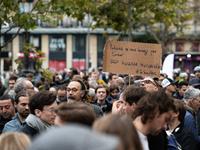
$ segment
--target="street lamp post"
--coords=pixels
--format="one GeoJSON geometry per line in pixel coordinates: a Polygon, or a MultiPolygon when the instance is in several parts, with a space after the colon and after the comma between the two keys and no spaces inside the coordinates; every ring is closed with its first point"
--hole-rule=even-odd
{"type": "MultiPolygon", "coordinates": [[[[28,14],[31,10],[32,12],[32,4],[34,0],[27,0],[25,1],[27,2],[18,4],[20,5],[20,9],[21,13],[23,13],[28,14]]],[[[24,51],[24,56],[23,61],[24,65],[24,69],[23,73],[25,74],[29,73],[29,56],[26,51],[25,53],[24,51]]],[[[28,43],[30,42],[29,39],[29,33],[26,29],[23,34],[24,43],[28,43]]]]}

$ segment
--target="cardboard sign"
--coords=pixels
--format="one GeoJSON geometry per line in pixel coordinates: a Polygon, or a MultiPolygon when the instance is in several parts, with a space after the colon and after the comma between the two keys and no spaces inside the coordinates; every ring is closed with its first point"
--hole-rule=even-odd
{"type": "Polygon", "coordinates": [[[107,41],[107,42],[104,48],[103,65],[103,71],[106,72],[128,74],[140,76],[145,76],[158,77],[160,76],[161,62],[161,53],[162,53],[160,44],[156,44],[138,43],[132,42],[112,41],[107,41]]]}

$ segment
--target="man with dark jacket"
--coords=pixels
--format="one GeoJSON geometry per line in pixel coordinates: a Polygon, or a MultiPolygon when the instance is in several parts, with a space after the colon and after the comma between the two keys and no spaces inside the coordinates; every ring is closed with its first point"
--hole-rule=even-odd
{"type": "Polygon", "coordinates": [[[32,137],[41,132],[45,130],[54,128],[54,122],[56,115],[55,117],[54,109],[57,105],[56,100],[56,94],[51,92],[43,91],[39,92],[38,92],[31,96],[29,101],[29,105],[31,113],[27,118],[26,120],[26,124],[21,130],[21,132],[23,132],[32,137]]]}
{"type": "Polygon", "coordinates": [[[186,111],[187,109],[186,114],[184,120],[184,125],[188,127],[193,133],[195,138],[197,148],[198,146],[199,148],[200,140],[200,136],[198,136],[197,128],[196,126],[196,122],[195,117],[196,119],[196,113],[200,107],[200,90],[198,89],[196,89],[192,87],[191,87],[187,89],[184,94],[184,100],[186,104],[186,111]]]}
{"type": "Polygon", "coordinates": [[[176,92],[173,96],[176,98],[177,98],[181,100],[183,99],[184,92],[187,90],[188,86],[188,82],[186,81],[180,81],[182,82],[178,83],[178,87],[176,92]]]}
{"type": "Polygon", "coordinates": [[[112,108],[112,104],[111,104],[106,100],[107,96],[109,93],[107,85],[99,84],[101,85],[99,85],[95,88],[95,92],[97,99],[95,102],[92,103],[100,107],[101,107],[102,110],[104,114],[111,112],[112,108]]]}
{"type": "Polygon", "coordinates": [[[172,131],[172,133],[175,137],[177,141],[181,146],[182,150],[196,150],[196,145],[194,136],[192,132],[188,127],[184,125],[184,117],[186,113],[186,109],[183,102],[182,101],[178,99],[174,99],[175,110],[172,111],[174,111],[169,121],[168,122],[168,127],[169,131],[172,131]]]}
{"type": "Polygon", "coordinates": [[[83,81],[79,79],[73,79],[69,84],[67,88],[67,101],[70,102],[74,102],[74,101],[78,102],[82,102],[88,105],[93,108],[96,114],[96,116],[97,118],[103,115],[103,113],[100,107],[96,105],[92,104],[86,102],[87,96],[87,89],[83,81]]]}

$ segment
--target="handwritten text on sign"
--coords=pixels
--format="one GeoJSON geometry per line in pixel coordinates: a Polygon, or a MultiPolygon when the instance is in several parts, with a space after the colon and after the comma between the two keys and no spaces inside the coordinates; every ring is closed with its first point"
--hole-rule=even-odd
{"type": "Polygon", "coordinates": [[[104,48],[103,67],[103,71],[108,72],[126,74],[138,75],[145,76],[159,77],[160,76],[161,62],[161,45],[159,44],[136,43],[132,42],[112,41],[111,41],[107,41],[107,42],[104,48]]]}

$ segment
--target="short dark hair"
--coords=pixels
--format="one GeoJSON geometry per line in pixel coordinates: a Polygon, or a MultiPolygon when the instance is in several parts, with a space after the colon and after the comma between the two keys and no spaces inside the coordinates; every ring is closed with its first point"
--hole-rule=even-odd
{"type": "Polygon", "coordinates": [[[133,85],[134,83],[134,78],[131,76],[125,76],[124,79],[124,84],[125,82],[128,87],[129,83],[129,78],[131,78],[130,81],[130,85],[133,85]]]}
{"type": "Polygon", "coordinates": [[[140,99],[148,93],[145,89],[146,88],[140,87],[139,87],[132,85],[133,86],[129,86],[124,89],[123,94],[124,95],[122,95],[125,100],[125,101],[129,103],[129,105],[132,105],[133,103],[137,104],[140,99]]]}
{"type": "Polygon", "coordinates": [[[61,102],[55,109],[55,113],[65,122],[75,122],[87,125],[92,126],[92,125],[96,118],[96,115],[93,108],[89,106],[84,104],[85,103],[71,102],[61,102]]]}
{"type": "Polygon", "coordinates": [[[19,98],[22,97],[30,97],[31,95],[29,92],[25,91],[20,91],[20,92],[16,94],[15,99],[16,104],[20,103],[19,102],[19,98]]]}
{"type": "Polygon", "coordinates": [[[181,89],[183,85],[188,86],[189,85],[187,81],[182,81],[178,83],[178,88],[180,88],[181,89]]]}
{"type": "Polygon", "coordinates": [[[146,124],[147,120],[153,120],[157,111],[160,115],[169,111],[170,109],[173,110],[175,109],[175,107],[173,103],[173,98],[165,93],[166,92],[160,91],[155,91],[157,92],[152,92],[148,94],[141,98],[136,107],[133,114],[132,115],[133,119],[138,118],[136,117],[141,116],[141,120],[143,124],[146,124]]]}
{"type": "Polygon", "coordinates": [[[10,76],[9,80],[15,80],[15,81],[19,78],[16,76],[12,76],[14,75],[10,76]]]}
{"type": "Polygon", "coordinates": [[[0,97],[0,101],[7,100],[11,100],[11,101],[14,106],[14,98],[12,96],[8,95],[4,95],[0,97]]]}
{"type": "Polygon", "coordinates": [[[118,74],[110,73],[109,76],[109,80],[112,80],[112,76],[116,75],[118,74]]]}
{"type": "Polygon", "coordinates": [[[73,74],[74,75],[78,75],[78,70],[76,68],[72,67],[69,69],[72,70],[73,74]]]}
{"type": "Polygon", "coordinates": [[[65,85],[59,85],[57,88],[57,92],[59,90],[63,91],[64,89],[66,92],[67,88],[65,85]]]}
{"type": "Polygon", "coordinates": [[[31,113],[32,114],[36,115],[35,114],[35,109],[39,109],[39,110],[43,111],[43,107],[47,105],[51,105],[52,103],[56,101],[56,94],[52,92],[43,91],[39,91],[41,92],[38,92],[31,96],[29,100],[29,105],[31,113]]]}

